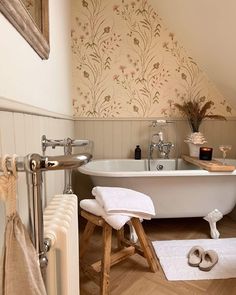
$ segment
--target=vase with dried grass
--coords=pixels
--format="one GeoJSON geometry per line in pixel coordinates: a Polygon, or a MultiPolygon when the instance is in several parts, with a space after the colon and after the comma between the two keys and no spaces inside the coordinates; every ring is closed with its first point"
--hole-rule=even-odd
{"type": "Polygon", "coordinates": [[[190,135],[188,135],[185,141],[189,146],[190,156],[197,157],[199,156],[199,148],[207,142],[203,134],[199,132],[199,128],[203,120],[208,119],[226,120],[225,116],[219,115],[215,115],[211,113],[211,109],[214,105],[213,101],[209,100],[203,102],[199,99],[195,99],[191,100],[185,100],[182,104],[176,103],[174,105],[180,112],[188,121],[190,125],[192,132],[190,135]]]}

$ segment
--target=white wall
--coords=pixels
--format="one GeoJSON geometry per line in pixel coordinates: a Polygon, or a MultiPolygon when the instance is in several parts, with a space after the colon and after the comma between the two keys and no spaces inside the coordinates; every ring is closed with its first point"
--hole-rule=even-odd
{"type": "Polygon", "coordinates": [[[234,106],[236,106],[236,86],[235,82],[236,70],[236,38],[234,38],[236,31],[236,17],[235,19],[236,4],[236,0],[228,0],[224,2],[220,0],[180,0],[176,1],[170,0],[151,0],[152,3],[170,30],[175,33],[177,37],[188,50],[192,57],[197,61],[199,66],[205,71],[208,77],[217,87],[227,100],[234,106]]]}
{"type": "Polygon", "coordinates": [[[0,66],[0,97],[5,98],[39,107],[47,110],[66,115],[72,115],[71,88],[71,54],[70,43],[71,13],[71,8],[70,1],[66,0],[49,0],[50,43],[51,48],[49,60],[42,60],[10,23],[6,19],[0,12],[0,29],[1,43],[0,66]]]}

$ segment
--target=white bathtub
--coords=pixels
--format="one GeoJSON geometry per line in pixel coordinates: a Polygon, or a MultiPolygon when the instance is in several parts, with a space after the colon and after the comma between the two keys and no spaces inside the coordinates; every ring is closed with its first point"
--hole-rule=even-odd
{"type": "MultiPolygon", "coordinates": [[[[224,215],[232,211],[236,203],[236,170],[232,172],[210,172],[197,168],[193,165],[187,163],[181,159],[176,160],[174,159],[160,159],[151,162],[151,171],[147,171],[147,160],[131,160],[127,159],[117,160],[95,160],[90,162],[83,166],[79,167],[79,171],[90,176],[94,186],[112,186],[130,188],[144,193],[150,196],[153,200],[156,211],[156,218],[196,217],[201,217],[205,216],[216,208],[224,215]],[[162,164],[165,168],[161,171],[156,171],[157,164],[162,164]]],[[[229,160],[229,164],[236,165],[236,160],[229,160]]]]}

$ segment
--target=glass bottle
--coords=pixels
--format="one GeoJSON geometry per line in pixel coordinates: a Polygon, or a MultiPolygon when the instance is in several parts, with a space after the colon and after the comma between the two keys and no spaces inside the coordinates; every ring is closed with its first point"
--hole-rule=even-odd
{"type": "Polygon", "coordinates": [[[137,160],[141,159],[141,149],[139,145],[137,145],[135,149],[135,159],[137,160]]]}

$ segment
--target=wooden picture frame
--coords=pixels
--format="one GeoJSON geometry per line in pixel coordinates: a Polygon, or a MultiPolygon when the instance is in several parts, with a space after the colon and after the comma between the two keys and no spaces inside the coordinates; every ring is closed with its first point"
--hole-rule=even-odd
{"type": "Polygon", "coordinates": [[[40,6],[41,12],[41,28],[39,28],[33,18],[28,11],[24,5],[21,0],[0,0],[0,11],[25,39],[38,54],[42,59],[48,59],[50,50],[49,39],[49,21],[48,4],[48,0],[41,0],[40,6]]]}

